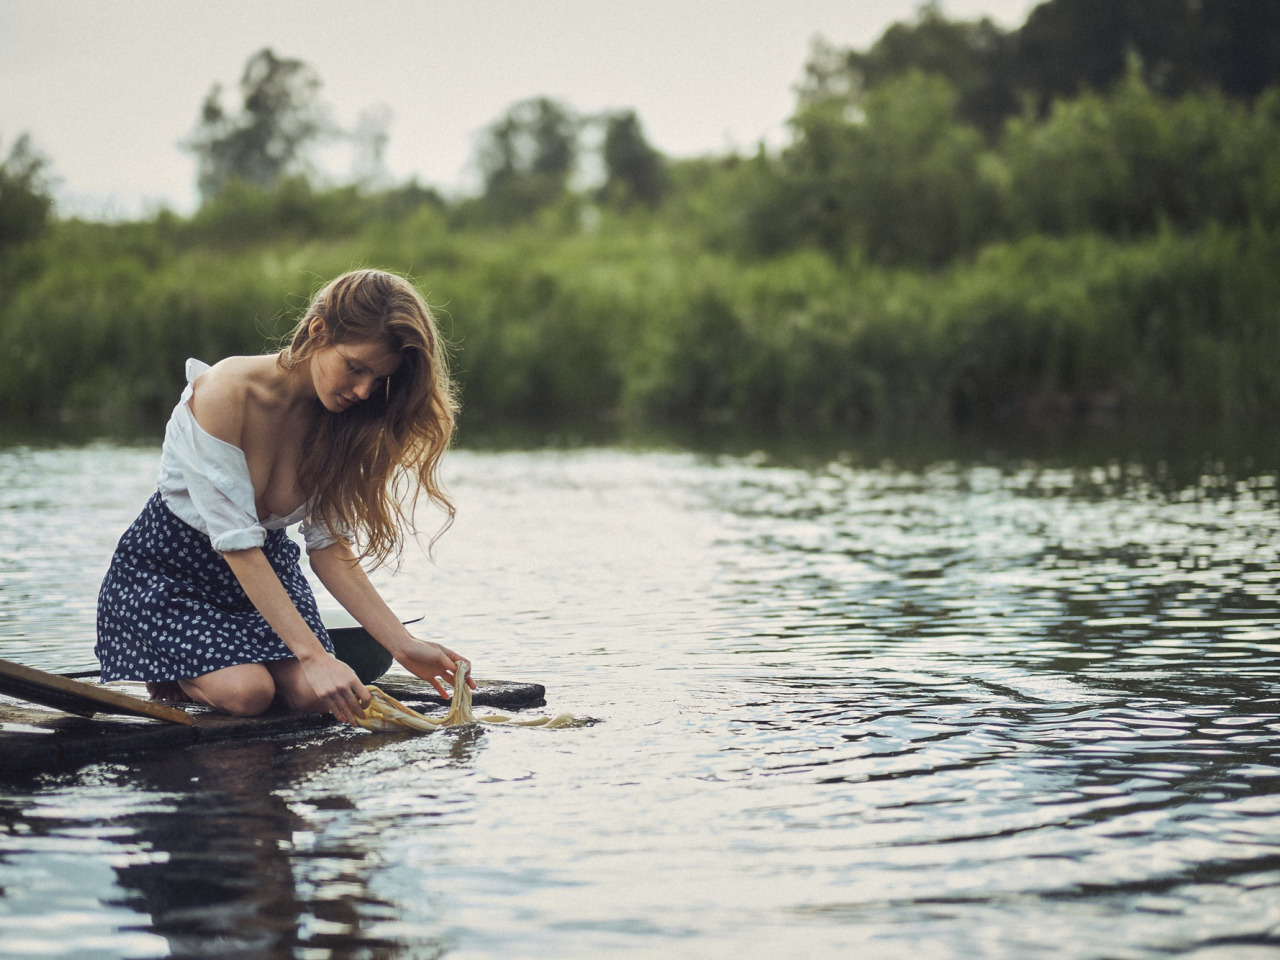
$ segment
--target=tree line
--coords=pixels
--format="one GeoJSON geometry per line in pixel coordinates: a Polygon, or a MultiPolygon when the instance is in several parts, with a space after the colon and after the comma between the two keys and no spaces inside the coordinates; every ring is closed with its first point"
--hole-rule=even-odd
{"type": "Polygon", "coordinates": [[[235,99],[211,89],[188,139],[203,203],[190,218],[164,212],[139,223],[92,224],[52,216],[47,163],[27,137],[14,141],[0,167],[0,409],[16,419],[64,418],[152,424],[168,411],[185,356],[255,351],[288,321],[279,311],[283,291],[302,302],[316,278],[368,263],[416,275],[450,318],[468,423],[587,417],[640,422],[861,426],[1107,413],[1251,416],[1275,410],[1280,393],[1280,86],[1280,21],[1270,0],[1048,0],[1017,29],[949,20],[931,3],[862,52],[815,44],[800,83],[790,145],[781,150],[680,159],[665,157],[648,142],[634,110],[589,117],[545,96],[515,103],[486,129],[475,158],[482,186],[476,196],[448,197],[418,183],[323,185],[307,158],[327,136],[359,140],[373,170],[386,143],[385,118],[367,117],[359,131],[341,132],[327,118],[320,79],[305,63],[262,50],[247,62],[235,99]]]}

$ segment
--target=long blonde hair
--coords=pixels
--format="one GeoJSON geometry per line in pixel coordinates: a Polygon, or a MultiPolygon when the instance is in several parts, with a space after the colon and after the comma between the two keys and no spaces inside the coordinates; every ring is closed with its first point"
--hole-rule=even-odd
{"type": "Polygon", "coordinates": [[[438,475],[441,458],[451,443],[457,412],[457,401],[448,370],[448,357],[430,310],[412,283],[397,275],[366,268],[345,274],[328,283],[315,297],[276,360],[284,370],[292,370],[323,348],[344,344],[378,342],[400,356],[402,362],[391,377],[367,399],[340,413],[321,412],[307,435],[299,479],[306,490],[314,491],[309,512],[333,531],[354,535],[361,560],[371,558],[376,566],[401,553],[406,535],[415,532],[414,513],[421,492],[447,516],[430,542],[432,546],[454,520],[455,506],[442,488],[438,475]],[[324,329],[312,334],[312,320],[320,318],[324,329]]]}

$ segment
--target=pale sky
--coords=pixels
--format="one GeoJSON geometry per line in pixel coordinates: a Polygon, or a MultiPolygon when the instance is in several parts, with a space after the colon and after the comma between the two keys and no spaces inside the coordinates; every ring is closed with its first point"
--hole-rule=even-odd
{"type": "MultiPolygon", "coordinates": [[[[224,87],[224,106],[238,111],[238,80],[247,58],[264,47],[311,64],[323,81],[322,96],[339,124],[351,128],[364,111],[390,110],[387,168],[397,182],[414,178],[453,194],[473,187],[472,161],[478,134],[517,101],[545,94],[583,113],[634,108],[651,143],[668,156],[684,157],[781,145],[811,42],[817,35],[838,46],[865,49],[893,22],[915,18],[917,0],[441,0],[0,0],[0,156],[25,131],[52,161],[61,213],[132,218],[165,206],[185,214],[195,208],[195,163],[178,144],[193,130],[201,103],[215,81],[224,87]]],[[[1020,25],[1037,0],[943,0],[943,11],[955,20],[988,16],[1008,29],[1020,25]]],[[[328,153],[326,165],[339,180],[350,171],[350,153],[328,153]]]]}

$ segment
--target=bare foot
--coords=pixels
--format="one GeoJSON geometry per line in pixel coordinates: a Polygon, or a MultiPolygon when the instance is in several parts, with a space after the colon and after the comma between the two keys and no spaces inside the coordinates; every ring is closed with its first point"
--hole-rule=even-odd
{"type": "Polygon", "coordinates": [[[146,682],[146,688],[152,701],[165,701],[185,703],[195,702],[182,689],[178,681],[165,681],[161,682],[146,682]]]}

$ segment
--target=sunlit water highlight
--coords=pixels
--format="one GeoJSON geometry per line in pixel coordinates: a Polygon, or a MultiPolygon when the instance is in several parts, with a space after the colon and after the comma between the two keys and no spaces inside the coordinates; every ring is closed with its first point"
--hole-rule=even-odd
{"type": "MultiPolygon", "coordinates": [[[[374,735],[339,728],[303,737],[212,745],[94,763],[72,772],[0,777],[0,957],[765,957],[1224,958],[1273,956],[1280,945],[1280,518],[1274,470],[1171,482],[1156,468],[1112,463],[1077,469],[942,462],[915,471],[838,459],[802,469],[746,458],[588,450],[451,454],[448,480],[462,512],[431,563],[411,550],[398,574],[376,577],[399,610],[474,659],[477,675],[545,682],[549,710],[599,718],[598,725],[563,731],[461,728],[423,736],[374,735]]],[[[0,655],[55,671],[90,667],[95,590],[115,540],[152,489],[157,452],[107,447],[0,452],[0,655]]]]}

